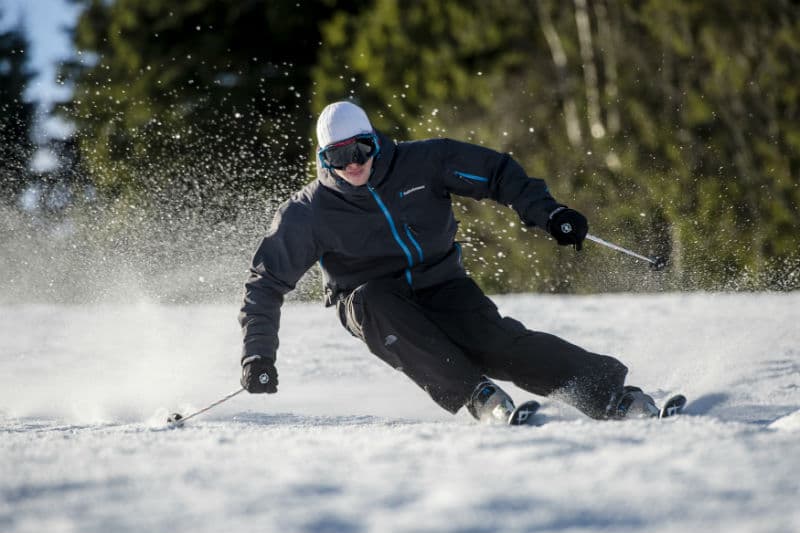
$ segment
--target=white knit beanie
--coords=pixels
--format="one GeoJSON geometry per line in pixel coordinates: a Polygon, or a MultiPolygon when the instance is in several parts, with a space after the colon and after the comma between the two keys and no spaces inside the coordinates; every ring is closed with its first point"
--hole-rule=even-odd
{"type": "Polygon", "coordinates": [[[372,126],[364,110],[358,106],[348,101],[341,101],[326,106],[320,114],[317,123],[317,135],[319,146],[323,148],[331,144],[360,134],[373,132],[372,126]]]}

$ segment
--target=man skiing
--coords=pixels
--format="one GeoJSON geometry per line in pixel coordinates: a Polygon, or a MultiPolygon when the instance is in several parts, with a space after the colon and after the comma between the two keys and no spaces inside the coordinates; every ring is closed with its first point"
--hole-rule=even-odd
{"type": "Polygon", "coordinates": [[[251,393],[276,393],[278,382],[276,359],[280,311],[284,296],[318,260],[324,276],[326,306],[335,306],[344,328],[367,344],[370,351],[420,385],[437,404],[454,414],[463,406],[479,421],[507,423],[514,408],[513,401],[492,379],[510,381],[520,388],[541,396],[555,395],[595,419],[612,419],[659,414],[652,398],[635,387],[624,387],[627,368],[615,358],[590,352],[553,335],[529,330],[513,318],[503,317],[462,267],[462,249],[455,239],[457,224],[451,207],[451,194],[493,200],[512,207],[526,225],[546,229],[560,245],[572,245],[579,251],[589,228],[585,216],[555,201],[543,180],[529,177],[512,157],[483,147],[443,138],[399,143],[374,130],[364,110],[347,100],[328,105],[317,121],[318,158],[317,179],[299,191],[279,208],[271,227],[254,256],[240,317],[244,338],[241,385],[251,393]]]}

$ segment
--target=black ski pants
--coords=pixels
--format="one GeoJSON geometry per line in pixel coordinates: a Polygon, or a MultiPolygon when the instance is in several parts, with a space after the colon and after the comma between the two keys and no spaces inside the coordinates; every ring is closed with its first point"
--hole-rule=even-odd
{"type": "Polygon", "coordinates": [[[352,334],[365,342],[372,353],[405,374],[426,391],[443,408],[455,414],[467,401],[483,376],[512,382],[519,387],[537,395],[546,396],[554,394],[594,418],[603,418],[611,395],[622,388],[628,369],[613,357],[592,353],[551,334],[528,330],[520,322],[508,317],[501,317],[495,305],[470,278],[458,278],[430,288],[413,291],[403,280],[381,279],[368,282],[338,300],[337,308],[341,322],[352,334]]]}

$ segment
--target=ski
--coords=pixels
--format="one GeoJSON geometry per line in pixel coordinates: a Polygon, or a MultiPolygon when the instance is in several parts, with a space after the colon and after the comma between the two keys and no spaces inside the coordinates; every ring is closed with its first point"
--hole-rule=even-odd
{"type": "Polygon", "coordinates": [[[511,425],[536,425],[534,422],[534,416],[540,407],[539,402],[532,400],[520,404],[512,413],[509,417],[508,424],[511,425]]]}
{"type": "Polygon", "coordinates": [[[671,396],[663,405],[659,414],[659,419],[661,419],[677,415],[681,413],[686,405],[687,401],[686,397],[681,394],[671,396]]]}

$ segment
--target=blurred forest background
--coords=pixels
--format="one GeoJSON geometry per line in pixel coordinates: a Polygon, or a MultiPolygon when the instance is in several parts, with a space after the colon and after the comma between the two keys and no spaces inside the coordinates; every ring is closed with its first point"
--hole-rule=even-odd
{"type": "MultiPolygon", "coordinates": [[[[487,291],[589,292],[687,290],[793,290],[800,287],[800,11],[797,1],[693,0],[473,0],[469,1],[199,0],[72,0],[82,11],[71,33],[75,53],[61,68],[58,82],[71,88],[72,97],[50,110],[69,126],[67,134],[34,141],[33,105],[21,96],[32,74],[24,52],[28,43],[23,27],[12,26],[0,33],[0,301],[136,299],[142,297],[170,301],[237,301],[252,252],[269,224],[273,208],[313,177],[315,115],[329,102],[349,98],[366,108],[376,127],[398,140],[447,136],[512,153],[531,175],[545,178],[557,199],[587,214],[592,233],[644,254],[669,256],[670,268],[657,274],[636,260],[588,242],[583,252],[558,247],[543,231],[522,228],[514,212],[500,205],[456,199],[467,268],[487,291]],[[35,150],[48,150],[56,164],[45,170],[32,170],[30,162],[35,150]]],[[[319,292],[314,273],[299,294],[312,296],[319,292]]]]}

